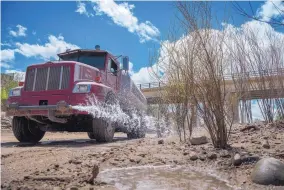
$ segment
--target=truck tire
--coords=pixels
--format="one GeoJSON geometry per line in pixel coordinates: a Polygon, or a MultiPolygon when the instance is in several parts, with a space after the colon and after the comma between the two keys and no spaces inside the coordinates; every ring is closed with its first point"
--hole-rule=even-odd
{"type": "MultiPolygon", "coordinates": [[[[95,138],[97,142],[110,142],[112,141],[114,136],[115,130],[114,124],[107,120],[103,118],[94,118],[93,121],[93,130],[94,138],[95,138]]],[[[114,94],[112,93],[108,93],[106,96],[105,100],[105,104],[109,105],[113,105],[117,103],[117,100],[114,94]]]]}
{"type": "Polygon", "coordinates": [[[18,117],[14,116],[12,122],[12,130],[14,135],[19,142],[30,142],[35,143],[40,141],[43,137],[45,133],[45,131],[40,130],[40,129],[37,125],[37,123],[31,120],[29,120],[24,117],[18,117]]]}
{"type": "Polygon", "coordinates": [[[89,138],[91,139],[95,139],[95,136],[93,132],[87,132],[89,138]]]}
{"type": "Polygon", "coordinates": [[[94,133],[93,133],[96,140],[96,141],[101,142],[111,142],[113,140],[115,129],[112,125],[111,122],[109,122],[101,118],[94,118],[93,121],[93,127],[94,133]]]}
{"type": "Polygon", "coordinates": [[[145,138],[145,132],[136,130],[134,130],[129,133],[127,133],[127,137],[130,139],[134,139],[145,138]]]}
{"type": "Polygon", "coordinates": [[[127,137],[130,139],[134,139],[145,138],[146,134],[146,125],[144,120],[143,117],[140,117],[140,126],[138,123],[136,127],[129,132],[127,133],[127,137]]]}

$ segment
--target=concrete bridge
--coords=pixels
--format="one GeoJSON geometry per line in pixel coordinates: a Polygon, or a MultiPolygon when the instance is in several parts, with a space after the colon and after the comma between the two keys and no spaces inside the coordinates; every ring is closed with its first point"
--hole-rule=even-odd
{"type": "MultiPolygon", "coordinates": [[[[230,96],[233,96],[238,98],[233,112],[234,116],[235,123],[240,121],[239,116],[239,102],[242,101],[257,99],[265,99],[284,98],[284,67],[283,69],[271,70],[265,70],[257,72],[251,72],[234,74],[225,76],[225,88],[230,96]],[[240,82],[235,82],[238,80],[243,80],[240,82]]],[[[140,89],[146,98],[148,104],[156,104],[161,102],[161,97],[165,89],[166,83],[160,82],[151,82],[153,83],[136,84],[140,89]]],[[[241,122],[244,122],[243,116],[241,114],[241,122]]]]}

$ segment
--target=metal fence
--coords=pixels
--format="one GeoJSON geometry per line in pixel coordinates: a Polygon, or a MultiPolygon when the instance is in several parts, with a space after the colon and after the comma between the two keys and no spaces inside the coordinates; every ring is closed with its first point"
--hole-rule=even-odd
{"type": "MultiPolygon", "coordinates": [[[[239,73],[234,73],[226,75],[224,75],[224,79],[229,81],[230,80],[246,77],[245,78],[251,77],[250,78],[262,77],[265,76],[276,76],[283,75],[284,77],[284,68],[280,68],[278,69],[274,69],[255,71],[239,73]]],[[[139,87],[137,88],[143,89],[158,88],[166,86],[166,83],[164,82],[151,82],[149,83],[135,84],[139,87]]]]}

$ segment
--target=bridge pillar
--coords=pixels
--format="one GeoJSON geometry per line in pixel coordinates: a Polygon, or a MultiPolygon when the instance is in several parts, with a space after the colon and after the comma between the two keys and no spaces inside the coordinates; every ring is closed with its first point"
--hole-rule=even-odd
{"type": "Polygon", "coordinates": [[[192,114],[193,121],[192,119],[193,125],[193,127],[197,127],[198,125],[197,121],[198,122],[197,108],[196,104],[195,106],[194,104],[191,109],[192,111],[191,115],[192,114]]]}
{"type": "Polygon", "coordinates": [[[239,119],[240,121],[239,116],[239,102],[237,101],[238,102],[234,105],[233,106],[232,114],[233,120],[233,125],[235,123],[239,123],[240,122],[239,119]]]}
{"type": "Polygon", "coordinates": [[[226,97],[226,101],[230,102],[229,114],[228,117],[231,119],[229,120],[233,119],[232,120],[233,125],[234,123],[238,123],[240,122],[239,113],[239,100],[236,94],[237,93],[228,93],[226,97]]]}

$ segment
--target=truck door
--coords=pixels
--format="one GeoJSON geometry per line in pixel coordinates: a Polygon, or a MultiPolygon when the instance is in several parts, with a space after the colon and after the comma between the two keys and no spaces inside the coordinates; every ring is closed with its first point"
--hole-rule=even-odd
{"type": "Polygon", "coordinates": [[[107,82],[110,87],[116,91],[118,90],[117,83],[117,77],[119,68],[115,61],[113,59],[109,58],[108,62],[107,77],[107,82]]]}

